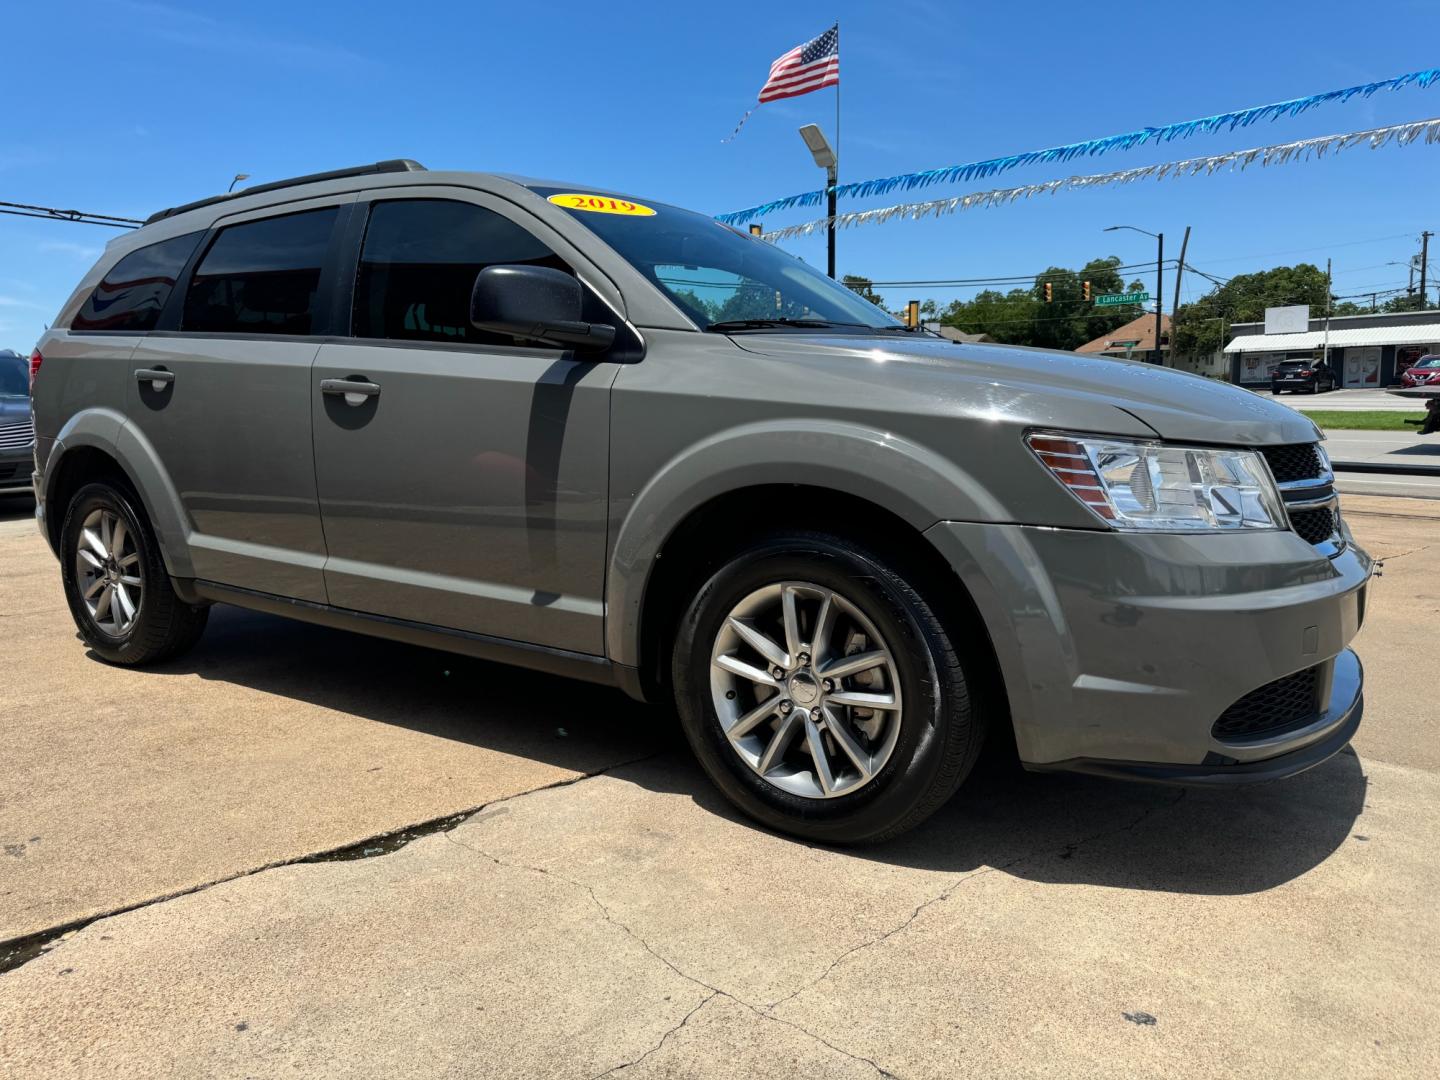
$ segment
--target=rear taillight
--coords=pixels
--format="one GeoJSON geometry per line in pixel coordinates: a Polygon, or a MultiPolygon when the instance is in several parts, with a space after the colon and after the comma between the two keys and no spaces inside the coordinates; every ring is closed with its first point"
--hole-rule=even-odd
{"type": "Polygon", "coordinates": [[[43,357],[39,350],[35,349],[32,353],[29,359],[29,381],[31,394],[33,394],[35,382],[43,361],[43,357]]]}
{"type": "Polygon", "coordinates": [[[1303,377],[1307,377],[1312,375],[1314,373],[1310,370],[1306,369],[1307,370],[1301,370],[1298,374],[1303,377]]]}

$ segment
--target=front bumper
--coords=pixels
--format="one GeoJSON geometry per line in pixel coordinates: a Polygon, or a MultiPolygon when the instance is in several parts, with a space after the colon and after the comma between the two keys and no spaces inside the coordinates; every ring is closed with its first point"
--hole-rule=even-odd
{"type": "Polygon", "coordinates": [[[1074,769],[1142,779],[1205,783],[1266,779],[1306,769],[1343,748],[1362,716],[1362,671],[1348,644],[1359,628],[1373,561],[1347,537],[1343,549],[1329,558],[1291,531],[1270,531],[1225,535],[1144,534],[946,522],[927,533],[956,570],[984,619],[1004,679],[1021,760],[1032,769],[1074,769]],[[1308,718],[1271,736],[1219,739],[1211,732],[1217,719],[1241,698],[1279,678],[1311,669],[1316,672],[1318,709],[1308,718]]]}
{"type": "Polygon", "coordinates": [[[32,493],[32,472],[34,461],[33,447],[17,451],[7,451],[0,455],[0,496],[32,493]]]}
{"type": "Polygon", "coordinates": [[[1191,786],[1227,786],[1271,781],[1295,775],[1323,763],[1345,748],[1358,729],[1363,716],[1363,671],[1356,655],[1348,649],[1335,659],[1336,671],[1329,700],[1315,721],[1286,738],[1284,745],[1294,748],[1275,756],[1242,763],[1218,754],[1211,756],[1217,760],[1194,765],[1150,763],[1081,758],[1028,767],[1036,771],[1073,771],[1110,778],[1191,786]]]}

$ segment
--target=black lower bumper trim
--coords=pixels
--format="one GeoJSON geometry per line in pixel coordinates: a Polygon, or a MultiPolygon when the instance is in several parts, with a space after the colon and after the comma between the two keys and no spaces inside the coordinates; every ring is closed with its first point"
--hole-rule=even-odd
{"type": "Polygon", "coordinates": [[[1080,758],[1037,765],[1027,763],[1025,767],[1033,771],[1067,771],[1118,779],[1164,784],[1207,787],[1257,783],[1281,779],[1298,774],[1321,764],[1345,748],[1358,730],[1363,714],[1363,696],[1359,696],[1337,728],[1320,740],[1280,756],[1250,762],[1225,765],[1149,763],[1080,758]]]}

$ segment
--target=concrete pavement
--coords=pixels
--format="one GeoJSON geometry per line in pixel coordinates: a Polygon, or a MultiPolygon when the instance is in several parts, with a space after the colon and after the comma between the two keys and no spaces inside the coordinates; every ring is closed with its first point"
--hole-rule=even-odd
{"type": "Polygon", "coordinates": [[[93,660],[79,642],[59,586],[59,568],[24,510],[14,509],[0,528],[0,619],[5,641],[0,717],[5,743],[0,768],[0,942],[102,914],[307,854],[342,847],[420,822],[464,812],[505,797],[601,770],[653,751],[653,718],[623,694],[218,606],[200,646],[179,661],[143,670],[110,667],[93,660]]]}
{"type": "Polygon", "coordinates": [[[198,658],[169,673],[117,672],[85,658],[65,620],[51,558],[27,532],[0,523],[0,610],[33,622],[5,633],[25,654],[1,673],[0,835],[26,851],[0,859],[0,920],[12,927],[174,892],[176,881],[231,880],[91,923],[0,978],[0,1073],[22,1077],[467,1076],[1269,1076],[1423,1077],[1440,1071],[1440,751],[1440,711],[1414,648],[1440,611],[1430,556],[1440,521],[1435,502],[1354,496],[1344,502],[1353,529],[1385,562],[1358,645],[1368,670],[1367,716],[1354,750],[1292,781],[1233,792],[1182,792],[1074,777],[1023,775],[992,762],[930,823],[895,843],[861,851],[829,851],[770,835],[734,817],[660,723],[619,697],[475,663],[454,690],[458,659],[222,611],[198,658]],[[385,855],[257,869],[377,829],[484,803],[485,808],[385,855]]]}
{"type": "MultiPolygon", "coordinates": [[[[1423,403],[1390,394],[1382,389],[1338,389],[1324,393],[1312,395],[1286,392],[1272,399],[1300,411],[1388,411],[1417,413],[1423,411],[1423,403]]],[[[1268,389],[1257,392],[1267,397],[1272,397],[1268,389]]]]}
{"type": "Polygon", "coordinates": [[[1332,460],[1339,462],[1353,461],[1401,466],[1421,465],[1440,469],[1440,433],[1422,436],[1414,430],[1404,432],[1327,429],[1325,446],[1332,460]]]}

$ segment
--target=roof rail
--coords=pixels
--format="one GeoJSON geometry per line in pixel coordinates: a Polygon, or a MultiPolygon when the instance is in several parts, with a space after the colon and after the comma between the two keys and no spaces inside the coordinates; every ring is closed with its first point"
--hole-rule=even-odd
{"type": "Polygon", "coordinates": [[[245,196],[296,186],[330,180],[366,175],[403,172],[426,171],[424,166],[411,159],[391,159],[370,164],[300,176],[248,187],[235,192],[218,195],[156,212],[145,220],[145,225],[192,210],[245,196]]]}

